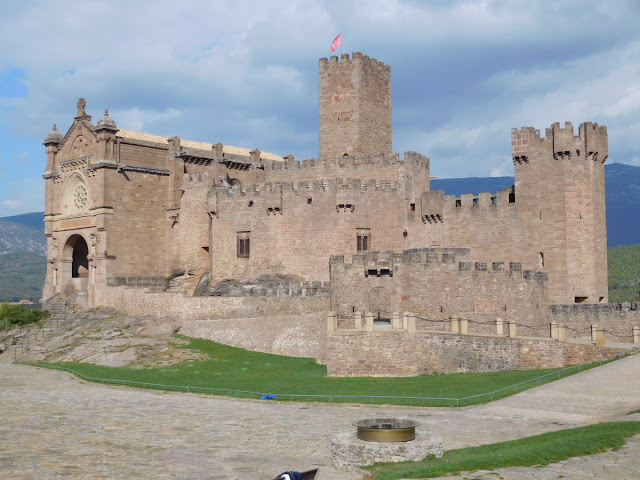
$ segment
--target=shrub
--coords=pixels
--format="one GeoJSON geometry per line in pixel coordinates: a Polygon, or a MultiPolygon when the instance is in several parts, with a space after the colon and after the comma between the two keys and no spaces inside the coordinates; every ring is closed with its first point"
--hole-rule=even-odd
{"type": "Polygon", "coordinates": [[[22,326],[40,321],[50,315],[49,311],[31,309],[21,306],[12,306],[7,302],[0,304],[0,330],[5,330],[17,326],[22,326]]]}

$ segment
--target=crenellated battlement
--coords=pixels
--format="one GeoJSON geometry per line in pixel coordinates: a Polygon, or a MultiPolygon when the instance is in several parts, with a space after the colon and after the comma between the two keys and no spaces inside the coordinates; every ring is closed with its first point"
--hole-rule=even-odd
{"type": "Polygon", "coordinates": [[[512,128],[512,157],[515,164],[526,164],[534,157],[538,156],[547,157],[552,157],[556,160],[562,159],[581,158],[593,161],[605,162],[608,156],[608,136],[606,126],[600,126],[596,123],[588,122],[582,123],[579,127],[578,135],[574,135],[574,130],[571,122],[566,122],[563,128],[558,121],[545,130],[545,137],[541,137],[540,131],[532,127],[512,128]]]}
{"type": "Polygon", "coordinates": [[[400,182],[389,183],[385,183],[372,179],[364,181],[352,178],[346,179],[335,179],[306,181],[251,184],[243,187],[237,186],[230,187],[226,186],[219,186],[215,189],[218,193],[231,198],[239,196],[248,198],[254,196],[259,196],[268,193],[278,192],[284,195],[288,194],[292,194],[297,196],[310,193],[317,194],[321,194],[334,195],[343,193],[364,194],[368,192],[397,192],[400,188],[400,182]]]}
{"type": "Polygon", "coordinates": [[[344,255],[331,255],[330,262],[332,268],[342,267],[346,269],[356,268],[364,271],[365,276],[372,274],[381,275],[388,274],[392,276],[401,266],[415,267],[420,266],[424,269],[436,268],[463,273],[467,272],[497,274],[502,273],[520,278],[526,281],[534,281],[545,285],[548,281],[548,273],[544,271],[523,270],[521,262],[509,262],[508,266],[503,262],[469,262],[470,249],[453,247],[427,247],[404,250],[401,254],[390,251],[372,251],[365,254],[353,255],[351,263],[345,263],[344,255]]]}
{"type": "Polygon", "coordinates": [[[374,155],[342,156],[325,158],[312,158],[301,161],[285,158],[285,161],[265,161],[265,170],[277,172],[279,171],[292,170],[342,168],[352,168],[365,167],[369,165],[409,165],[416,166],[423,169],[429,169],[430,165],[430,158],[416,152],[405,152],[402,159],[398,153],[386,154],[382,153],[374,155]]]}
{"type": "Polygon", "coordinates": [[[350,67],[354,65],[365,66],[374,69],[379,69],[385,72],[391,72],[391,67],[375,59],[363,54],[360,52],[354,52],[351,56],[347,53],[343,54],[339,57],[335,55],[328,58],[320,58],[319,60],[320,72],[322,73],[323,70],[337,66],[342,67],[350,67]]]}

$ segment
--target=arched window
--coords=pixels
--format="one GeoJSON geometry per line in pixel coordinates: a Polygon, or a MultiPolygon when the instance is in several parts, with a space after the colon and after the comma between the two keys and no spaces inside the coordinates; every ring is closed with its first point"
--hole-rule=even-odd
{"type": "Polygon", "coordinates": [[[64,189],[62,200],[62,207],[61,209],[64,215],[74,215],[83,213],[88,211],[89,207],[89,189],[83,177],[79,174],[73,174],[66,182],[64,189]]]}

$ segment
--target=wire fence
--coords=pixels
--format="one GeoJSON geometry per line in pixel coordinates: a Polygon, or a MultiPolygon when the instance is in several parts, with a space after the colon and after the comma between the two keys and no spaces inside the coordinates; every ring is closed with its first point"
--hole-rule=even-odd
{"type": "Polygon", "coordinates": [[[83,374],[73,369],[52,364],[33,362],[16,362],[20,364],[68,372],[84,380],[97,383],[128,386],[138,388],[174,392],[196,393],[247,399],[259,399],[264,395],[268,393],[275,395],[276,399],[282,401],[316,402],[323,403],[360,403],[406,406],[427,407],[461,407],[490,402],[556,380],[614,361],[629,355],[628,353],[621,353],[602,360],[563,368],[540,376],[489,392],[457,398],[445,397],[370,395],[316,394],[280,393],[224,388],[166,384],[94,377],[83,374]]]}
{"type": "MultiPolygon", "coordinates": [[[[511,322],[503,320],[502,326],[506,328],[509,323],[514,324],[517,328],[525,331],[534,333],[538,336],[544,338],[551,337],[552,323],[532,324],[526,324],[518,322],[511,322]]],[[[417,315],[414,315],[416,320],[422,322],[422,328],[419,330],[425,330],[424,326],[434,326],[433,330],[441,331],[444,330],[449,331],[452,322],[452,318],[428,318],[417,315]]],[[[474,325],[478,328],[472,333],[489,334],[496,334],[496,327],[497,325],[495,321],[485,321],[459,316],[455,320],[466,320],[469,325],[474,325]]],[[[603,329],[604,333],[616,338],[620,343],[634,343],[633,329],[628,333],[623,333],[609,329],[603,329]]],[[[572,338],[583,338],[592,336],[592,327],[580,328],[572,327],[568,325],[564,325],[567,331],[573,333],[572,338]]],[[[390,312],[382,310],[366,313],[372,313],[374,317],[374,321],[391,321],[395,312],[390,312]]],[[[336,315],[344,324],[350,321],[355,321],[356,317],[356,312],[348,313],[340,313],[336,315]]],[[[365,321],[365,312],[361,312],[361,321],[365,321]]],[[[404,314],[400,314],[401,319],[404,314]]]]}

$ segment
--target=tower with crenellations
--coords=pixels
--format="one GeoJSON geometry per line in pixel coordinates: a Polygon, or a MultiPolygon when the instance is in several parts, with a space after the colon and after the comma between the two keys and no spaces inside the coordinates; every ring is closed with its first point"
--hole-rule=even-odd
{"type": "Polygon", "coordinates": [[[319,98],[319,128],[320,158],[338,158],[346,155],[356,157],[392,153],[391,67],[385,64],[356,51],[350,58],[349,54],[343,54],[340,61],[337,56],[320,59],[319,98]]]}
{"type": "Polygon", "coordinates": [[[551,298],[555,303],[606,303],[608,296],[607,261],[607,248],[604,163],[608,156],[608,141],[607,128],[591,122],[582,123],[576,136],[571,122],[566,122],[563,128],[558,122],[546,129],[545,136],[541,138],[540,131],[530,127],[512,130],[512,153],[515,169],[515,192],[520,218],[526,228],[527,240],[522,252],[524,262],[549,272],[551,298]]]}

